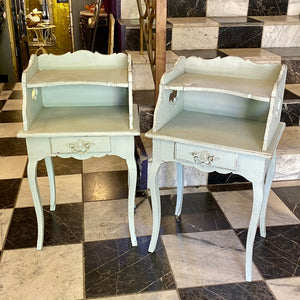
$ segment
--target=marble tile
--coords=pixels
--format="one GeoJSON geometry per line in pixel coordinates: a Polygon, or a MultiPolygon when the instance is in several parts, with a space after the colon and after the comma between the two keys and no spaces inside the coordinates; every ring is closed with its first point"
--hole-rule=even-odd
{"type": "Polygon", "coordinates": [[[179,56],[191,57],[192,56],[201,57],[206,59],[210,59],[218,57],[218,56],[223,57],[228,56],[222,51],[220,51],[216,49],[209,49],[205,50],[199,49],[195,49],[197,50],[176,50],[175,53],[179,56]]]}
{"type": "Polygon", "coordinates": [[[216,26],[205,26],[203,27],[188,27],[190,28],[173,27],[172,34],[172,50],[178,50],[199,49],[216,49],[218,42],[218,34],[219,28],[216,26]],[[194,38],[197,37],[197,39],[194,38]]]}
{"type": "Polygon", "coordinates": [[[226,25],[227,27],[236,26],[240,27],[241,26],[253,26],[258,25],[262,26],[263,24],[262,22],[253,18],[240,16],[237,16],[233,17],[216,17],[210,18],[215,21],[219,24],[219,26],[225,27],[226,25]]]}
{"type": "MultiPolygon", "coordinates": [[[[233,228],[248,228],[252,211],[253,195],[252,190],[245,190],[241,191],[221,192],[213,193],[213,195],[226,217],[229,221],[233,228]]],[[[266,226],[275,226],[295,224],[299,224],[300,222],[299,220],[290,210],[278,197],[275,193],[271,190],[268,203],[266,218],[266,226]]]]}
{"type": "Polygon", "coordinates": [[[202,0],[198,1],[192,0],[168,0],[167,3],[167,16],[170,17],[205,17],[206,13],[206,6],[207,0],[202,0]]]}
{"type": "Polygon", "coordinates": [[[13,89],[16,90],[22,90],[22,83],[20,82],[16,82],[13,89]]]}
{"type": "Polygon", "coordinates": [[[291,180],[300,179],[300,154],[283,154],[285,155],[279,155],[277,158],[277,162],[276,164],[277,166],[276,170],[273,181],[280,180],[291,180]]]}
{"type": "Polygon", "coordinates": [[[22,108],[23,100],[21,99],[18,99],[14,100],[10,100],[6,101],[6,102],[3,108],[2,109],[3,111],[7,111],[22,110],[22,108]]]}
{"type": "Polygon", "coordinates": [[[282,59],[291,60],[299,60],[300,58],[300,47],[274,47],[270,48],[266,48],[268,51],[276,54],[282,57],[282,59]]]}
{"type": "Polygon", "coordinates": [[[241,27],[219,27],[219,33],[218,48],[261,48],[262,30],[262,26],[243,26],[241,27]]]}
{"type": "Polygon", "coordinates": [[[247,190],[252,189],[252,184],[249,182],[245,182],[247,183],[236,183],[222,184],[210,185],[208,186],[208,190],[211,192],[221,192],[232,191],[247,190]]]}
{"type": "Polygon", "coordinates": [[[27,150],[26,143],[25,139],[22,139],[14,137],[10,137],[8,138],[0,138],[0,155],[3,156],[14,156],[27,155],[27,150]]]}
{"type": "Polygon", "coordinates": [[[286,89],[285,88],[284,95],[284,99],[283,97],[284,103],[288,104],[292,104],[299,103],[300,101],[299,101],[300,96],[298,96],[290,91],[286,89]]]}
{"type": "Polygon", "coordinates": [[[249,2],[248,15],[253,16],[263,16],[282,15],[286,15],[289,0],[249,0],[249,2]]]}
{"type": "Polygon", "coordinates": [[[12,218],[13,209],[0,209],[0,248],[2,251],[2,247],[3,248],[6,236],[10,224],[11,216],[12,218]]]}
{"type": "MultiPolygon", "coordinates": [[[[83,207],[81,203],[73,203],[71,204],[61,204],[56,206],[56,210],[52,212],[49,210],[49,206],[44,207],[45,228],[44,247],[56,245],[81,243],[83,239],[83,207]]],[[[28,207],[24,208],[15,208],[6,241],[5,249],[13,249],[33,247],[36,247],[37,231],[36,215],[33,207],[28,207]]]]}
{"type": "Polygon", "coordinates": [[[154,83],[151,69],[150,64],[146,63],[144,64],[133,64],[132,68],[133,76],[133,90],[153,90],[154,88],[154,83]]]}
{"type": "MultiPolygon", "coordinates": [[[[238,239],[232,230],[223,230],[221,231],[200,232],[172,235],[166,235],[162,236],[163,241],[178,288],[182,288],[231,283],[245,281],[245,272],[244,267],[245,251],[238,239]]],[[[262,278],[253,264],[253,281],[258,280],[262,278]]]]}
{"type": "Polygon", "coordinates": [[[287,206],[299,220],[300,218],[300,208],[299,204],[300,204],[299,194],[300,190],[300,186],[285,186],[281,187],[273,188],[273,190],[278,196],[287,206]]]}
{"type": "Polygon", "coordinates": [[[13,90],[10,95],[8,99],[22,99],[23,97],[23,95],[22,90],[13,90]]]}
{"type": "Polygon", "coordinates": [[[300,109],[300,104],[298,103],[288,103],[284,102],[282,107],[281,118],[281,122],[285,122],[287,126],[297,126],[299,125],[300,109]]]}
{"type": "Polygon", "coordinates": [[[85,160],[83,160],[83,173],[101,172],[112,171],[127,171],[127,165],[126,160],[123,159],[117,156],[112,155],[108,155],[103,157],[97,158],[92,158],[85,160]]]}
{"type": "Polygon", "coordinates": [[[267,24],[263,26],[263,34],[261,46],[262,48],[275,47],[300,47],[300,37],[299,35],[300,25],[267,25],[267,24]]]}
{"type": "Polygon", "coordinates": [[[215,300],[228,299],[251,300],[261,299],[268,300],[276,300],[268,288],[266,284],[262,281],[256,281],[252,282],[247,282],[237,283],[231,284],[217,285],[202,287],[198,287],[182,289],[179,290],[181,300],[196,299],[215,300]]]}
{"type": "MultiPolygon", "coordinates": [[[[120,1],[121,5],[121,18],[124,19],[130,19],[139,18],[139,14],[138,9],[136,2],[136,0],[127,0],[125,1],[120,1]]],[[[144,6],[144,1],[141,1],[143,9],[144,9],[145,5],[144,6]]]]}
{"type": "MultiPolygon", "coordinates": [[[[204,193],[209,192],[208,188],[206,186],[202,186],[198,187],[197,186],[193,187],[184,187],[184,194],[197,193],[204,193]]],[[[160,195],[162,196],[167,195],[171,197],[177,195],[177,187],[175,188],[161,188],[160,191],[160,195]]],[[[150,197],[150,194],[151,196],[150,190],[148,192],[150,197]]]]}
{"type": "Polygon", "coordinates": [[[297,0],[289,0],[288,6],[287,15],[293,15],[291,16],[298,15],[300,14],[300,2],[297,0]]]}
{"type": "MultiPolygon", "coordinates": [[[[82,202],[82,177],[80,173],[75,175],[63,175],[55,177],[56,185],[56,204],[74,203],[78,202],[82,202]]],[[[24,178],[21,185],[16,204],[16,207],[29,207],[33,206],[33,202],[28,180],[27,178],[24,178]]],[[[49,184],[48,177],[37,177],[42,204],[44,205],[50,205],[50,197],[49,184]]]]}
{"type": "MultiPolygon", "coordinates": [[[[300,275],[299,261],[300,255],[300,225],[287,225],[289,226],[268,227],[266,238],[259,237],[259,233],[257,232],[254,245],[254,249],[253,260],[262,275],[266,279],[272,279],[297,276],[300,275]]],[[[237,234],[244,246],[246,241],[247,230],[238,230],[237,234]]]]}
{"type": "Polygon", "coordinates": [[[194,194],[184,194],[183,199],[183,204],[182,213],[179,221],[177,221],[174,214],[176,205],[177,195],[169,195],[161,196],[161,228],[160,230],[161,234],[171,234],[204,231],[222,230],[231,228],[220,208],[210,193],[198,193],[194,194]]]}
{"type": "MultiPolygon", "coordinates": [[[[77,174],[81,174],[82,172],[82,160],[78,160],[73,158],[66,158],[54,157],[52,158],[54,169],[55,176],[56,175],[64,175],[77,174]]],[[[47,176],[47,172],[44,159],[38,162],[37,172],[37,176],[40,177],[47,176]]],[[[27,177],[27,168],[24,176],[25,177],[27,177]]]]}
{"type": "Polygon", "coordinates": [[[208,185],[227,184],[241,182],[247,182],[247,180],[243,177],[239,175],[231,173],[226,174],[222,174],[217,172],[212,172],[208,174],[208,185]]]}
{"type": "MultiPolygon", "coordinates": [[[[122,200],[106,201],[84,203],[84,219],[85,241],[107,240],[110,239],[125,238],[129,237],[128,216],[128,199],[120,199],[122,200]]],[[[152,231],[152,214],[148,199],[136,199],[136,205],[134,223],[135,221],[136,236],[151,235],[152,231]]]]}
{"type": "Polygon", "coordinates": [[[86,201],[112,200],[113,199],[123,199],[128,197],[128,183],[127,185],[128,171],[112,171],[110,172],[87,173],[83,174],[83,200],[86,201]]]}
{"type": "Polygon", "coordinates": [[[254,62],[259,63],[281,63],[281,57],[264,49],[260,48],[240,48],[238,49],[221,49],[223,50],[221,51],[230,56],[237,56],[242,58],[246,60],[248,59],[254,62]]]}
{"type": "Polygon", "coordinates": [[[175,286],[173,277],[164,248],[160,240],[155,253],[148,253],[148,249],[150,237],[140,237],[138,240],[138,247],[132,247],[129,239],[123,239],[94,242],[88,242],[84,243],[85,270],[85,293],[87,298],[96,297],[101,297],[136,293],[140,293],[163,290],[174,290],[175,286]]]}
{"type": "Polygon", "coordinates": [[[288,294],[288,299],[291,300],[298,300],[300,297],[300,288],[299,290],[300,282],[300,277],[293,277],[289,278],[285,278],[269,280],[268,279],[267,283],[273,294],[275,295],[277,300],[286,300],[288,294]]]}
{"type": "Polygon", "coordinates": [[[22,178],[24,173],[25,168],[27,161],[27,156],[12,156],[8,157],[0,157],[0,166],[1,164],[0,173],[0,180],[5,179],[22,178]]]}
{"type": "Polygon", "coordinates": [[[1,111],[0,116],[0,122],[3,123],[8,123],[21,122],[23,121],[22,116],[22,111],[18,111],[20,110],[16,111],[1,111]]]}
{"type": "MultiPolygon", "coordinates": [[[[139,106],[140,122],[140,131],[141,133],[145,133],[151,129],[153,125],[154,107],[154,105],[151,105],[147,104],[145,105],[141,105],[139,106]]],[[[151,139],[146,139],[149,140],[151,139]]]]}
{"type": "MultiPolygon", "coordinates": [[[[163,188],[168,188],[177,187],[176,162],[167,162],[162,164],[161,164],[159,172],[160,173],[159,178],[159,186],[163,188]]],[[[199,170],[193,167],[188,166],[184,166],[184,186],[198,186],[207,184],[207,173],[199,171],[199,170]]],[[[148,175],[150,170],[152,162],[152,152],[148,156],[148,175]]]]}
{"type": "Polygon", "coordinates": [[[16,137],[17,134],[22,127],[22,123],[0,123],[0,134],[1,138],[12,137],[16,137]]]}
{"type": "Polygon", "coordinates": [[[281,187],[298,186],[300,185],[300,181],[298,180],[285,180],[283,181],[273,181],[272,184],[272,188],[281,187]]]}
{"type": "Polygon", "coordinates": [[[277,153],[278,155],[287,154],[291,154],[296,153],[294,154],[300,153],[300,127],[298,126],[290,126],[285,128],[277,149],[277,153]]]}
{"type": "Polygon", "coordinates": [[[209,18],[201,17],[196,17],[182,18],[178,17],[180,18],[168,18],[168,22],[171,24],[172,24],[173,29],[178,27],[183,28],[191,28],[196,27],[194,28],[201,27],[214,27],[218,26],[218,22],[215,21],[209,18]]]}
{"type": "Polygon", "coordinates": [[[21,179],[8,179],[4,180],[0,180],[0,209],[13,208],[15,205],[20,186],[21,182],[21,179]]]}
{"type": "Polygon", "coordinates": [[[0,100],[7,100],[12,92],[12,90],[2,90],[0,94],[0,100]]]}
{"type": "Polygon", "coordinates": [[[41,251],[37,251],[33,248],[29,249],[22,249],[7,251],[4,252],[0,265],[0,286],[1,284],[0,295],[0,299],[23,300],[30,300],[51,299],[55,300],[62,299],[75,300],[83,297],[82,244],[51,247],[46,247],[41,251]]]}
{"type": "Polygon", "coordinates": [[[248,1],[250,0],[231,0],[227,1],[217,0],[208,0],[207,3],[207,11],[206,15],[207,17],[216,16],[247,16],[248,6],[248,1]]]}
{"type": "Polygon", "coordinates": [[[286,90],[287,90],[300,97],[300,83],[296,83],[298,84],[286,84],[286,90]]]}
{"type": "Polygon", "coordinates": [[[94,298],[92,299],[111,300],[154,300],[152,299],[159,300],[180,300],[176,290],[171,290],[169,291],[163,291],[153,292],[138,294],[123,295],[112,297],[108,297],[94,298]]]}
{"type": "Polygon", "coordinates": [[[0,99],[0,109],[2,109],[7,101],[5,98],[5,100],[1,100],[1,97],[0,99]]]}
{"type": "MultiPolygon", "coordinates": [[[[300,83],[300,59],[296,60],[287,60],[283,59],[281,63],[286,64],[288,69],[287,74],[286,82],[287,84],[291,84],[300,83]]],[[[300,31],[300,26],[299,29],[300,31]]]]}
{"type": "Polygon", "coordinates": [[[296,25],[300,23],[299,18],[294,16],[291,16],[281,15],[279,16],[259,16],[251,17],[254,19],[262,22],[266,25],[290,25],[294,24],[296,25]]]}

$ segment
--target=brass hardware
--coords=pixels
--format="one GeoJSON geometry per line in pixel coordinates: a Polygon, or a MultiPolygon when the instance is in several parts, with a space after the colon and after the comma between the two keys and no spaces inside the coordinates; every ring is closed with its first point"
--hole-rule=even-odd
{"type": "Polygon", "coordinates": [[[200,152],[193,152],[191,153],[193,156],[195,164],[196,163],[200,163],[200,165],[203,165],[210,166],[213,161],[218,159],[218,157],[217,157],[205,150],[204,150],[199,153],[200,152]]]}
{"type": "Polygon", "coordinates": [[[89,142],[86,142],[81,139],[80,139],[75,142],[67,144],[71,148],[72,152],[77,152],[75,153],[83,154],[85,153],[89,150],[90,146],[94,143],[89,142]]]}

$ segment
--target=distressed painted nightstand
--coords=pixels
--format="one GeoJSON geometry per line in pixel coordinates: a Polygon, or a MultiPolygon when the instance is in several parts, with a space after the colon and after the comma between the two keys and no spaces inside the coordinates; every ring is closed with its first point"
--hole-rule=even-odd
{"type": "Polygon", "coordinates": [[[123,54],[104,55],[87,51],[79,51],[58,56],[51,55],[32,56],[28,67],[24,72],[22,77],[23,99],[23,129],[18,133],[18,137],[26,138],[28,154],[28,178],[31,190],[38,223],[38,232],[37,249],[41,249],[43,245],[44,229],[44,219],[42,206],[38,188],[36,174],[37,164],[39,160],[45,159],[50,185],[51,198],[50,209],[55,211],[55,180],[51,157],[57,156],[67,158],[86,159],[92,157],[101,157],[108,154],[121,156],[127,163],[129,180],[128,211],[129,227],[132,245],[137,245],[134,224],[135,193],[137,174],[136,163],[134,155],[134,136],[139,135],[139,124],[137,107],[132,103],[132,82],[131,57],[123,54]]]}
{"type": "Polygon", "coordinates": [[[261,236],[266,237],[265,218],[268,198],[276,164],[276,149],[286,124],[280,122],[281,109],[286,75],[286,67],[279,64],[257,64],[234,57],[217,58],[209,60],[193,57],[188,58],[180,57],[172,70],[165,73],[161,79],[158,102],[155,110],[153,128],[145,135],[153,140],[153,158],[149,178],[153,215],[153,228],[149,251],[154,252],[159,233],[161,214],[160,198],[158,180],[158,171],[161,163],[168,161],[177,161],[177,181],[178,181],[176,213],[178,217],[181,213],[183,193],[183,164],[195,167],[203,172],[237,173],[253,183],[253,207],[248,232],[246,250],[246,281],[252,281],[252,257],[254,240],[259,219],[261,236]]]}

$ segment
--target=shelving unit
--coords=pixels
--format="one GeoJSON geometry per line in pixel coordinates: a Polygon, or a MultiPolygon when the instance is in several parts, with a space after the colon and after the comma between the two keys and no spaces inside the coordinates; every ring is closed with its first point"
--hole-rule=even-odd
{"type": "Polygon", "coordinates": [[[36,168],[38,160],[45,159],[50,184],[51,198],[50,209],[55,210],[55,181],[51,157],[55,156],[66,157],[73,157],[77,159],[86,159],[92,157],[100,157],[106,155],[117,155],[125,159],[128,166],[129,181],[128,210],[130,235],[133,246],[137,244],[134,226],[135,193],[137,173],[134,152],[134,136],[139,135],[139,123],[137,106],[132,103],[132,80],[131,59],[129,55],[121,54],[104,55],[83,50],[58,56],[51,55],[32,56],[27,69],[23,73],[22,79],[23,97],[23,129],[18,133],[18,137],[26,138],[28,153],[28,177],[38,221],[38,234],[37,249],[41,249],[43,244],[44,224],[43,212],[36,180],[36,168]]]}
{"type": "Polygon", "coordinates": [[[149,176],[153,215],[153,230],[149,249],[150,253],[155,250],[160,224],[160,200],[157,176],[160,164],[167,161],[177,161],[177,203],[175,213],[178,217],[181,213],[183,193],[183,164],[195,167],[203,172],[237,173],[252,182],[254,195],[252,213],[248,231],[246,255],[246,277],[247,281],[252,281],[252,256],[254,239],[259,219],[261,236],[265,236],[265,216],[268,198],[276,164],[276,149],[285,126],[280,120],[287,67],[280,64],[257,64],[235,57],[208,59],[192,57],[188,58],[180,57],[172,70],[164,74],[161,80],[158,101],[155,109],[153,127],[145,136],[153,139],[153,154],[152,165],[149,176]]]}

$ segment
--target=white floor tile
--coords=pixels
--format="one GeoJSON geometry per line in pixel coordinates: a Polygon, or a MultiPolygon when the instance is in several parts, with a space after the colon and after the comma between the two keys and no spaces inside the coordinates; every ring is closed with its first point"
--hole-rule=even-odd
{"type": "Polygon", "coordinates": [[[290,278],[285,278],[270,280],[267,281],[267,283],[273,293],[276,297],[277,300],[299,300],[300,298],[300,277],[292,277],[290,278]]]}
{"type": "MultiPolygon", "coordinates": [[[[128,199],[122,199],[120,200],[92,202],[88,202],[84,204],[84,217],[85,241],[91,241],[111,239],[124,238],[129,237],[128,216],[128,199]]],[[[151,235],[152,229],[152,215],[150,206],[148,201],[146,200],[137,205],[135,212],[135,227],[137,236],[151,235]]]]}
{"type": "Polygon", "coordinates": [[[22,106],[23,100],[21,99],[11,99],[7,100],[3,108],[2,107],[2,111],[18,110],[22,110],[22,106]]]}
{"type": "Polygon", "coordinates": [[[3,248],[5,239],[9,226],[13,211],[13,209],[1,209],[0,212],[0,249],[2,249],[3,248]]]}
{"type": "Polygon", "coordinates": [[[0,169],[0,179],[22,178],[25,168],[27,160],[27,156],[11,156],[7,157],[0,157],[0,164],[1,168],[0,169]]]}
{"type": "Polygon", "coordinates": [[[0,266],[0,299],[13,300],[44,300],[49,299],[53,300],[64,299],[72,300],[83,298],[83,277],[82,254],[82,244],[76,244],[74,245],[69,245],[48,247],[44,247],[42,251],[38,251],[34,248],[11,250],[4,251],[0,266]]]}
{"type": "Polygon", "coordinates": [[[128,170],[126,161],[123,159],[115,155],[109,156],[108,155],[100,158],[92,158],[85,160],[83,160],[83,173],[101,172],[110,171],[115,171],[128,170]]]}
{"type": "Polygon", "coordinates": [[[12,137],[16,137],[17,135],[17,134],[22,127],[22,123],[0,123],[0,136],[1,138],[12,137]]]}
{"type": "MultiPolygon", "coordinates": [[[[55,177],[56,185],[56,204],[82,202],[82,185],[81,174],[76,174],[74,175],[64,175],[55,177]]],[[[24,178],[22,182],[19,194],[17,200],[16,207],[26,207],[33,206],[33,202],[29,185],[28,179],[24,178]]],[[[43,205],[49,205],[50,201],[50,197],[49,184],[48,177],[38,177],[38,181],[39,189],[43,205]]]]}
{"type": "MultiPolygon", "coordinates": [[[[252,210],[252,206],[253,200],[252,201],[253,194],[253,190],[244,190],[240,191],[220,192],[213,193],[214,197],[223,211],[225,215],[231,224],[233,228],[247,228],[249,225],[252,210]]],[[[268,203],[266,219],[266,226],[275,226],[295,224],[299,224],[300,222],[297,218],[280,199],[275,193],[271,190],[268,203]]]]}
{"type": "MultiPolygon", "coordinates": [[[[172,235],[163,235],[162,238],[178,288],[182,288],[209,285],[220,284],[245,281],[245,251],[238,238],[232,230],[223,230],[219,231],[200,232],[172,235]]],[[[253,280],[259,280],[262,278],[253,264],[253,280]]]]}

